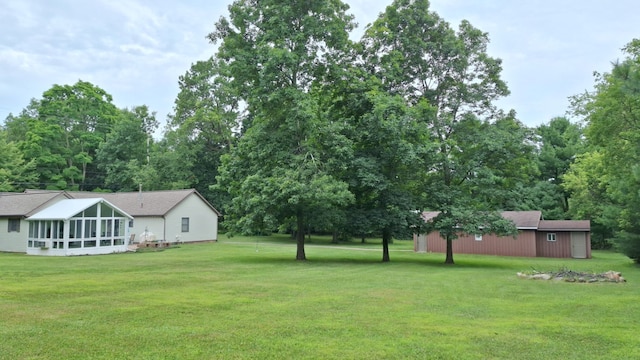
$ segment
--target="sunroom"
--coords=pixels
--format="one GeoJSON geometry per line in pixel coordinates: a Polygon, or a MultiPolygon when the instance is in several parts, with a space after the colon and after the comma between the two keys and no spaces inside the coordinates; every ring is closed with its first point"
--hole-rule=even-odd
{"type": "Polygon", "coordinates": [[[130,228],[129,224],[134,218],[102,198],[88,198],[86,199],[68,199],[62,200],[27,218],[29,229],[27,244],[27,254],[34,255],[60,256],[106,254],[127,251],[130,228]]]}

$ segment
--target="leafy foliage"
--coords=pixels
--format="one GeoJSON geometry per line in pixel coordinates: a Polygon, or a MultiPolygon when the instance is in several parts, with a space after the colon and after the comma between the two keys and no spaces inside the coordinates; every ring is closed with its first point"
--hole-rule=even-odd
{"type": "Polygon", "coordinates": [[[580,95],[573,98],[575,113],[584,116],[587,122],[586,133],[590,146],[590,154],[583,157],[573,168],[567,179],[569,189],[576,195],[575,199],[576,211],[587,214],[591,205],[599,224],[607,230],[615,230],[617,246],[636,262],[640,262],[640,229],[636,220],[640,214],[640,166],[640,150],[637,145],[640,141],[640,40],[633,40],[623,49],[628,56],[624,61],[615,63],[610,73],[596,74],[596,84],[593,92],[580,95]]]}
{"type": "Polygon", "coordinates": [[[23,190],[36,181],[37,175],[34,171],[35,165],[34,161],[25,161],[21,152],[16,143],[7,140],[7,131],[0,129],[0,154],[3,154],[0,157],[0,192],[6,192],[23,190]]]}
{"type": "Polygon", "coordinates": [[[239,99],[247,104],[247,124],[243,124],[246,131],[230,154],[224,156],[216,189],[227,189],[232,199],[227,211],[237,230],[248,232],[273,230],[277,226],[287,226],[296,233],[298,246],[296,260],[305,260],[304,233],[313,216],[345,205],[354,199],[345,184],[330,173],[327,143],[340,143],[344,141],[339,131],[334,131],[340,124],[332,124],[319,106],[323,87],[332,76],[341,71],[340,61],[350,48],[348,33],[353,27],[350,16],[345,15],[347,6],[339,0],[316,2],[294,2],[237,0],[229,8],[229,19],[223,18],[216,24],[216,30],[208,36],[214,42],[221,41],[218,56],[224,76],[229,79],[229,87],[239,99]]]}
{"type": "Polygon", "coordinates": [[[501,69],[500,60],[489,57],[486,53],[488,35],[475,28],[467,21],[462,21],[457,32],[435,13],[429,10],[429,1],[395,0],[366,31],[362,42],[365,60],[371,73],[379,77],[386,90],[401,96],[414,108],[415,120],[425,131],[425,142],[434,149],[422,168],[423,178],[424,208],[441,212],[438,219],[432,223],[432,230],[438,230],[447,239],[447,252],[446,263],[453,263],[452,242],[460,224],[467,223],[469,227],[479,228],[500,220],[498,215],[486,211],[475,193],[487,188],[490,183],[494,183],[496,176],[485,162],[487,147],[476,139],[480,130],[493,127],[489,122],[480,120],[481,116],[490,118],[497,113],[491,101],[508,94],[507,86],[499,77],[501,69]]]}

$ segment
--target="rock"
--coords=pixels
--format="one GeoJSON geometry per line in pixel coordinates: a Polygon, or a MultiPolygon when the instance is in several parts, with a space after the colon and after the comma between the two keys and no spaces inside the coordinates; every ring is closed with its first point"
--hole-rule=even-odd
{"type": "Polygon", "coordinates": [[[536,279],[547,280],[551,279],[551,275],[545,273],[541,273],[539,274],[535,274],[531,276],[532,279],[536,279]]]}
{"type": "Polygon", "coordinates": [[[578,272],[572,271],[564,268],[557,272],[541,272],[535,271],[531,274],[520,272],[517,273],[517,277],[526,279],[547,280],[553,279],[558,281],[586,283],[603,282],[626,282],[626,280],[622,277],[620,272],[613,271],[611,270],[601,274],[578,272]]]}

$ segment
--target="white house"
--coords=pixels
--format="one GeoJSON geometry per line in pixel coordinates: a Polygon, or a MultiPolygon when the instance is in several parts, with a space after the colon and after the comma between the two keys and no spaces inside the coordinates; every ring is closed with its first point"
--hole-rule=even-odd
{"type": "Polygon", "coordinates": [[[55,192],[15,193],[0,193],[0,251],[13,252],[26,252],[27,242],[28,226],[26,218],[47,207],[69,197],[66,193],[59,191],[55,192]]]}
{"type": "Polygon", "coordinates": [[[129,232],[129,221],[134,218],[103,198],[88,198],[86,199],[64,199],[28,217],[29,228],[27,242],[27,254],[32,255],[66,256],[71,255],[89,255],[115,253],[127,251],[129,232]]]}
{"type": "MultiPolygon", "coordinates": [[[[180,190],[137,192],[107,193],[28,190],[23,193],[0,193],[0,251],[17,252],[27,252],[29,228],[26,221],[39,212],[65,199],[102,199],[109,203],[123,215],[127,214],[134,218],[124,227],[129,231],[124,243],[139,242],[144,231],[153,233],[157,240],[168,242],[186,242],[216,241],[218,237],[218,221],[220,213],[194,189],[180,190]]],[[[33,242],[30,253],[41,253],[41,248],[48,248],[52,251],[52,246],[34,246],[33,242]]],[[[56,219],[37,219],[39,220],[64,221],[63,217],[56,219]]],[[[75,249],[67,254],[75,254],[75,249]]]]}
{"type": "MultiPolygon", "coordinates": [[[[157,240],[168,242],[191,242],[214,241],[218,240],[218,221],[220,214],[211,204],[194,189],[176,190],[135,192],[103,193],[99,195],[134,217],[132,230],[133,242],[139,242],[142,234],[146,232],[152,232],[157,240]]],[[[85,192],[67,192],[72,198],[87,198],[95,195],[95,193],[85,192]]]]}

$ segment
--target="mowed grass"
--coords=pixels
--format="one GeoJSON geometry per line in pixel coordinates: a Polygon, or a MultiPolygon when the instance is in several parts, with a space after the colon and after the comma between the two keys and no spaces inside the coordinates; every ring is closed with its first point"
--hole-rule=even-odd
{"type": "Polygon", "coordinates": [[[640,358],[640,269],[619,253],[594,252],[592,260],[493,257],[455,254],[455,266],[443,265],[444,254],[415,254],[409,241],[397,241],[391,245],[391,263],[381,263],[381,245],[355,243],[335,245],[313,238],[306,248],[308,262],[295,262],[295,245],[285,237],[222,239],[219,243],[191,244],[161,251],[111,255],[56,258],[0,253],[0,359],[636,359],[640,358]],[[620,271],[628,282],[624,284],[602,283],[589,284],[517,279],[516,272],[525,270],[557,270],[563,267],[578,271],[620,271]]]}

